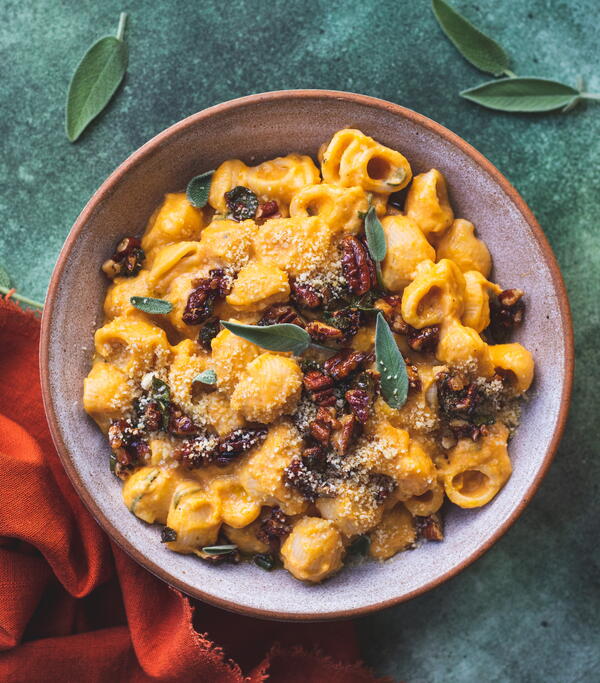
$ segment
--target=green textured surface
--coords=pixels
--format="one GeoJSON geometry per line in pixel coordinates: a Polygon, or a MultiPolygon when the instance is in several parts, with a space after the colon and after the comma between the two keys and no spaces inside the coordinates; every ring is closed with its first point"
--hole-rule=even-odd
{"type": "MultiPolygon", "coordinates": [[[[555,463],[537,496],[514,528],[480,561],[447,584],[414,601],[359,621],[365,658],[379,672],[414,683],[501,681],[598,681],[600,660],[599,452],[596,446],[600,277],[600,104],[583,105],[567,115],[506,115],[485,110],[458,98],[458,91],[488,79],[461,59],[436,26],[426,0],[364,2],[192,2],[116,3],[4,0],[0,33],[0,55],[2,64],[0,138],[1,142],[0,257],[22,294],[42,298],[59,249],[79,211],[108,174],[137,147],[175,121],[220,101],[255,92],[298,87],[318,87],[362,92],[403,104],[441,122],[478,148],[513,182],[538,217],[559,258],[569,290],[576,328],[577,378],[569,426],[555,463]],[[71,72],[89,45],[101,35],[115,31],[121,9],[129,11],[130,68],[125,83],[106,113],[72,146],[64,136],[63,103],[71,72]]],[[[476,3],[456,0],[455,5],[507,48],[517,74],[559,78],[571,83],[582,74],[590,92],[600,92],[599,8],[597,0],[481,0],[476,3]]]]}

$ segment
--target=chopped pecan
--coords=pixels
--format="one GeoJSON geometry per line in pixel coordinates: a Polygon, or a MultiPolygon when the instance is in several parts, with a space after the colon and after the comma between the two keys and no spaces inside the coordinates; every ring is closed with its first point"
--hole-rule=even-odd
{"type": "Polygon", "coordinates": [[[299,284],[293,280],[290,284],[291,293],[291,297],[300,307],[311,309],[317,308],[322,305],[323,301],[321,296],[314,287],[306,284],[299,284]]]}
{"type": "Polygon", "coordinates": [[[417,366],[411,364],[409,359],[405,358],[406,369],[409,382],[409,388],[416,391],[420,390],[421,386],[421,381],[418,372],[417,366]]]}
{"type": "Polygon", "coordinates": [[[217,464],[223,466],[230,464],[231,461],[263,442],[267,435],[267,427],[262,425],[254,427],[247,427],[234,430],[226,436],[220,439],[218,447],[218,456],[216,460],[217,464]]]}
{"type": "Polygon", "coordinates": [[[349,451],[353,442],[358,436],[361,430],[361,425],[353,414],[348,414],[343,416],[339,420],[339,428],[336,429],[331,436],[331,443],[335,451],[340,455],[346,455],[349,451]]]}
{"type": "Polygon", "coordinates": [[[325,313],[326,322],[343,331],[343,341],[347,342],[359,331],[361,320],[361,312],[358,308],[349,307],[325,313]]]}
{"type": "Polygon", "coordinates": [[[474,383],[467,384],[462,376],[442,372],[436,378],[438,400],[441,414],[448,418],[460,418],[469,419],[474,413],[478,405],[482,399],[482,393],[480,387],[474,383]]]}
{"type": "Polygon", "coordinates": [[[291,531],[291,525],[287,517],[278,506],[272,508],[268,514],[261,523],[256,535],[259,540],[270,546],[273,551],[277,551],[282,539],[286,537],[291,531]]]}
{"type": "Polygon", "coordinates": [[[312,370],[305,375],[303,381],[304,387],[309,394],[313,402],[320,406],[333,406],[336,402],[336,397],[334,393],[334,383],[332,378],[317,370],[312,370]]]}
{"type": "Polygon", "coordinates": [[[200,279],[194,282],[194,288],[190,294],[187,301],[182,318],[183,322],[190,325],[197,325],[207,320],[212,314],[214,303],[216,299],[225,297],[231,291],[231,280],[222,269],[215,269],[210,271],[209,277],[200,279]]]}
{"type": "Polygon", "coordinates": [[[476,442],[483,434],[484,436],[487,432],[487,427],[484,425],[479,426],[463,419],[453,419],[448,422],[448,427],[456,438],[456,439],[469,438],[476,442]]]}
{"type": "Polygon", "coordinates": [[[387,475],[378,473],[371,473],[369,476],[369,485],[377,502],[380,503],[384,502],[394,491],[397,485],[396,481],[391,477],[387,475]]]}
{"type": "Polygon", "coordinates": [[[141,247],[141,243],[139,239],[134,237],[127,237],[119,242],[111,258],[103,264],[102,269],[108,277],[113,278],[119,275],[129,277],[137,275],[142,267],[145,256],[144,252],[141,247]]]}
{"type": "Polygon", "coordinates": [[[509,289],[501,292],[496,299],[490,300],[490,317],[491,321],[490,328],[495,340],[501,341],[505,341],[512,330],[523,322],[525,310],[525,305],[523,299],[523,291],[516,289],[509,289]]]}
{"type": "Polygon", "coordinates": [[[401,305],[402,297],[398,295],[389,295],[375,302],[374,307],[381,311],[393,331],[399,334],[407,335],[411,327],[403,320],[401,313],[401,305]]]}
{"type": "Polygon", "coordinates": [[[442,541],[444,537],[442,521],[438,514],[434,514],[424,517],[417,517],[416,520],[417,531],[421,537],[429,541],[442,541]]]}
{"type": "Polygon", "coordinates": [[[180,409],[176,407],[172,407],[169,417],[168,428],[168,432],[176,436],[193,436],[197,434],[199,430],[190,417],[187,415],[180,409]]]}
{"type": "Polygon", "coordinates": [[[246,187],[242,186],[237,186],[224,194],[229,213],[229,217],[235,221],[241,221],[255,218],[259,204],[256,194],[246,187]]]}
{"type": "Polygon", "coordinates": [[[266,309],[258,323],[258,325],[263,326],[277,324],[294,324],[303,328],[305,327],[305,323],[293,306],[286,304],[275,304],[266,309]]]}
{"type": "Polygon", "coordinates": [[[152,432],[160,430],[163,424],[163,415],[158,401],[149,401],[142,410],[141,421],[144,429],[149,432],[152,432]]]}
{"type": "Polygon", "coordinates": [[[200,329],[198,335],[198,342],[202,348],[208,351],[211,351],[211,345],[212,339],[214,339],[220,331],[220,321],[217,319],[212,319],[205,322],[200,329]]]}
{"type": "Polygon", "coordinates": [[[312,339],[318,342],[327,341],[338,341],[344,337],[344,333],[339,329],[320,321],[316,320],[310,322],[306,327],[306,331],[308,332],[312,339]]]}
{"type": "MultiPolygon", "coordinates": [[[[151,454],[150,447],[146,441],[140,439],[132,441],[125,450],[126,450],[133,462],[138,463],[144,462],[148,460],[151,454]]],[[[127,464],[126,462],[121,464],[127,464]]]]}
{"type": "Polygon", "coordinates": [[[218,455],[218,439],[214,434],[205,433],[199,435],[193,439],[183,441],[175,450],[174,454],[174,458],[182,463],[182,465],[189,469],[199,468],[211,464],[218,455]]]}
{"type": "Polygon", "coordinates": [[[324,446],[328,445],[332,430],[339,425],[335,413],[335,408],[319,407],[316,417],[309,425],[309,433],[317,442],[324,446]]]}
{"type": "Polygon", "coordinates": [[[323,365],[325,372],[335,380],[339,381],[348,377],[354,372],[363,366],[364,363],[372,362],[372,356],[365,352],[360,352],[349,349],[343,349],[326,360],[323,365]]]}
{"type": "Polygon", "coordinates": [[[376,269],[367,247],[363,241],[356,237],[351,235],[344,238],[341,243],[342,255],[342,270],[349,287],[353,294],[361,296],[365,294],[377,285],[376,269]]]}
{"type": "Polygon", "coordinates": [[[433,352],[436,350],[439,340],[440,327],[437,325],[417,329],[409,326],[409,330],[407,336],[407,341],[410,348],[419,352],[433,352]]]}
{"type": "Polygon", "coordinates": [[[283,476],[284,485],[295,489],[307,500],[313,502],[319,497],[330,495],[330,488],[326,479],[322,471],[324,468],[324,456],[319,448],[305,450],[306,455],[301,458],[294,458],[284,471],[283,476]],[[310,451],[310,457],[307,455],[310,451]]]}
{"type": "Polygon", "coordinates": [[[270,200],[263,203],[259,203],[256,213],[255,217],[255,221],[259,224],[261,224],[268,219],[280,217],[280,213],[279,208],[277,202],[273,200],[270,200]]]}
{"type": "Polygon", "coordinates": [[[127,442],[127,430],[129,426],[125,419],[120,419],[112,422],[108,431],[108,436],[109,444],[114,451],[125,446],[127,442]]]}
{"type": "Polygon", "coordinates": [[[351,389],[345,392],[345,398],[351,409],[353,414],[361,424],[365,424],[368,420],[370,412],[372,397],[368,392],[362,389],[351,389]]]}

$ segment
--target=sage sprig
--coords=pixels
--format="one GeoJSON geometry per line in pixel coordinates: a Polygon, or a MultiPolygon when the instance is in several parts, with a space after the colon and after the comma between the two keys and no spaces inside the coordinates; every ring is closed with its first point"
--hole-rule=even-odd
{"type": "Polygon", "coordinates": [[[381,271],[381,263],[385,258],[387,251],[387,247],[385,235],[382,225],[378,218],[374,207],[372,205],[367,212],[365,218],[365,233],[367,241],[367,245],[371,256],[375,262],[378,283],[380,288],[384,290],[381,271]]]}
{"type": "Polygon", "coordinates": [[[308,332],[299,326],[287,323],[261,326],[221,321],[221,325],[234,334],[267,350],[283,352],[291,352],[298,357],[310,347],[314,345],[308,332]]]}
{"type": "Polygon", "coordinates": [[[237,545],[232,544],[223,545],[207,546],[201,548],[202,552],[208,555],[216,556],[228,554],[233,553],[238,549],[237,545]]]}
{"type": "Polygon", "coordinates": [[[0,266],[0,294],[8,295],[9,293],[11,298],[33,308],[39,309],[39,310],[43,309],[44,305],[43,303],[33,300],[17,293],[11,285],[11,279],[8,273],[4,267],[0,266]]]}
{"type": "Polygon", "coordinates": [[[192,383],[198,382],[203,384],[212,385],[217,384],[217,377],[216,372],[212,369],[207,369],[197,375],[193,378],[192,383]]]}
{"type": "Polygon", "coordinates": [[[391,330],[383,315],[379,313],[377,317],[375,341],[376,366],[380,376],[380,386],[382,395],[385,401],[391,408],[398,409],[402,407],[407,399],[409,382],[405,363],[391,330]]]}
{"type": "Polygon", "coordinates": [[[67,97],[65,126],[68,140],[74,143],[90,123],[95,118],[103,111],[115,93],[125,74],[128,61],[128,50],[124,38],[127,14],[121,12],[116,36],[105,36],[89,48],[76,69],[70,83],[67,97]]]}
{"type": "Polygon", "coordinates": [[[149,314],[167,314],[173,309],[173,305],[168,301],[151,297],[139,296],[132,296],[130,299],[130,303],[137,309],[149,314]]]}
{"type": "Polygon", "coordinates": [[[209,195],[212,178],[214,171],[209,171],[196,176],[189,181],[186,191],[186,195],[189,202],[194,206],[198,208],[202,208],[207,204],[209,195]]]}
{"type": "Polygon", "coordinates": [[[474,26],[444,0],[432,0],[432,10],[442,30],[464,58],[477,68],[492,75],[509,77],[501,80],[488,82],[461,92],[462,97],[487,108],[507,112],[539,113],[562,109],[563,112],[570,111],[581,99],[600,100],[600,94],[584,92],[583,83],[578,83],[577,88],[554,80],[525,77],[519,77],[509,69],[509,59],[503,48],[491,38],[474,26]]]}

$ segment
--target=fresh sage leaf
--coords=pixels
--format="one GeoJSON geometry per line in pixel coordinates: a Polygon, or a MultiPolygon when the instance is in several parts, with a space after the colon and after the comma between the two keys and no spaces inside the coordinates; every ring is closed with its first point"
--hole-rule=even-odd
{"type": "Polygon", "coordinates": [[[101,113],[111,99],[125,75],[128,59],[127,46],[123,39],[127,14],[121,13],[116,37],[106,36],[98,41],[87,51],[75,71],[68,90],[66,110],[66,133],[69,140],[75,142],[93,119],[101,113]]]}
{"type": "Polygon", "coordinates": [[[409,382],[405,363],[391,330],[383,315],[379,313],[377,317],[375,341],[376,366],[380,376],[380,383],[382,395],[385,401],[391,408],[398,409],[402,407],[407,400],[409,382]]]}
{"type": "Polygon", "coordinates": [[[482,71],[497,76],[509,73],[509,58],[501,46],[478,29],[447,3],[443,0],[432,0],[432,9],[440,27],[462,56],[474,66],[482,71]]]}
{"type": "Polygon", "coordinates": [[[203,552],[209,555],[221,555],[233,553],[237,550],[237,546],[232,544],[228,545],[206,546],[201,548],[202,552],[203,552]]]}
{"type": "Polygon", "coordinates": [[[371,207],[368,211],[365,218],[365,232],[369,251],[373,259],[378,262],[383,261],[386,255],[387,249],[386,239],[382,225],[376,214],[375,208],[371,207]]]}
{"type": "Polygon", "coordinates": [[[0,288],[6,289],[6,290],[10,289],[11,283],[10,277],[7,271],[0,265],[0,288]]]}
{"type": "Polygon", "coordinates": [[[172,304],[168,301],[165,300],[142,296],[132,296],[130,299],[131,304],[137,309],[149,314],[168,314],[173,308],[172,304]]]}
{"type": "Polygon", "coordinates": [[[508,112],[523,112],[530,113],[551,111],[569,105],[572,101],[580,96],[580,92],[575,88],[559,82],[545,79],[533,78],[508,78],[496,81],[491,81],[461,92],[462,97],[487,108],[508,112]]]}
{"type": "Polygon", "coordinates": [[[196,176],[187,184],[186,195],[188,200],[194,207],[201,208],[207,204],[209,195],[212,178],[214,171],[210,171],[196,176]]]}
{"type": "Polygon", "coordinates": [[[267,350],[276,351],[291,352],[298,356],[308,349],[312,342],[309,334],[299,326],[287,323],[263,326],[247,325],[238,323],[221,321],[221,325],[234,334],[267,350]]]}
{"type": "Polygon", "coordinates": [[[275,562],[274,558],[271,554],[267,553],[261,553],[254,555],[253,560],[256,565],[263,569],[267,571],[271,571],[275,566],[275,562]]]}
{"type": "Polygon", "coordinates": [[[216,372],[212,369],[208,369],[195,376],[191,383],[199,382],[204,384],[213,385],[217,383],[217,377],[216,372]]]}

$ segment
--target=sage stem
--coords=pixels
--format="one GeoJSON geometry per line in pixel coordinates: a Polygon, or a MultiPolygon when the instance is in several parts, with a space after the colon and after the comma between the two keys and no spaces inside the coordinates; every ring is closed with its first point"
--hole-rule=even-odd
{"type": "Polygon", "coordinates": [[[116,37],[119,40],[123,40],[127,20],[128,16],[126,12],[121,12],[120,14],[118,27],[116,37]]]}
{"type": "Polygon", "coordinates": [[[593,100],[600,100],[600,93],[591,93],[583,92],[579,94],[581,98],[593,100]]]}
{"type": "Polygon", "coordinates": [[[512,78],[516,78],[517,76],[514,72],[508,69],[505,69],[503,72],[507,77],[512,78]]]}
{"type": "MultiPolygon", "coordinates": [[[[21,295],[13,291],[10,298],[14,299],[29,306],[42,310],[44,306],[44,304],[21,295]]],[[[0,293],[5,294],[5,295],[12,291],[12,288],[0,287],[0,293]]]]}

